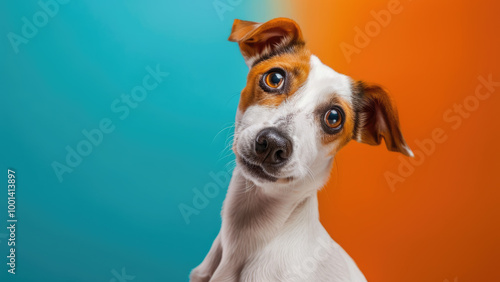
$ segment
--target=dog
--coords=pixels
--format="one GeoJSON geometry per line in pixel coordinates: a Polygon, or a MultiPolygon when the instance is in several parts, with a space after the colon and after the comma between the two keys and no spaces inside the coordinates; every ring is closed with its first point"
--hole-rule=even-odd
{"type": "Polygon", "coordinates": [[[356,81],[324,65],[307,47],[298,24],[288,18],[277,18],[264,23],[235,20],[228,41],[237,42],[249,70],[246,87],[242,91],[236,115],[233,149],[236,157],[236,164],[222,209],[222,223],[220,231],[203,262],[191,272],[190,278],[192,282],[208,281],[366,281],[364,276],[350,256],[332,239],[319,221],[317,191],[325,185],[329,177],[335,154],[351,140],[378,146],[384,138],[388,150],[402,153],[407,156],[413,156],[401,133],[397,111],[386,90],[378,85],[356,81]]]}

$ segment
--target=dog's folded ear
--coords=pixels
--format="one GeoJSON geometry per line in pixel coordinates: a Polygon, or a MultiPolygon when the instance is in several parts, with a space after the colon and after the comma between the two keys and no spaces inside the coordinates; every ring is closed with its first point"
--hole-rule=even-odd
{"type": "Polygon", "coordinates": [[[413,157],[413,153],[406,143],[401,132],[397,110],[390,98],[386,90],[377,85],[371,84],[367,84],[363,82],[357,82],[354,86],[355,98],[354,103],[357,114],[357,123],[353,138],[359,142],[374,145],[379,145],[384,138],[388,150],[402,153],[407,156],[413,157]]]}
{"type": "Polygon", "coordinates": [[[291,19],[285,18],[276,18],[264,23],[259,23],[235,19],[230,36],[229,36],[228,40],[239,44],[241,52],[247,64],[250,66],[254,60],[264,55],[272,52],[278,48],[287,46],[296,43],[303,44],[303,39],[301,31],[297,23],[291,19]]]}

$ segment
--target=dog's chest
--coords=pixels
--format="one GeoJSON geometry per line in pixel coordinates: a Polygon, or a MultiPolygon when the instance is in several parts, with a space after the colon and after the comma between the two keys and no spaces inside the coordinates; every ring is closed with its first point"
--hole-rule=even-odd
{"type": "Polygon", "coordinates": [[[241,272],[240,281],[318,281],[350,281],[349,267],[343,256],[345,252],[328,236],[320,236],[313,239],[295,235],[294,237],[290,237],[280,238],[271,242],[258,252],[248,259],[241,272]]]}

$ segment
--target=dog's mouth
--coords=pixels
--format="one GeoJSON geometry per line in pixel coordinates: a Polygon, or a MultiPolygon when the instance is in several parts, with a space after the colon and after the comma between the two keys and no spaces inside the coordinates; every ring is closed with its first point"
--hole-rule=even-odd
{"type": "Polygon", "coordinates": [[[249,160],[243,156],[237,156],[237,160],[241,163],[244,169],[251,177],[255,178],[260,181],[270,182],[283,183],[289,183],[295,179],[292,177],[279,177],[265,170],[262,165],[256,164],[249,160]]]}

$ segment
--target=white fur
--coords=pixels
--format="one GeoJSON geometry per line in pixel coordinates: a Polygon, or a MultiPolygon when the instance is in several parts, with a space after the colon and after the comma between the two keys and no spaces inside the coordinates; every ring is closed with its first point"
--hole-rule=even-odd
{"type": "Polygon", "coordinates": [[[252,177],[238,159],[223,206],[221,230],[206,258],[191,274],[191,281],[254,281],[258,282],[273,281],[367,281],[348,254],[331,238],[319,221],[317,190],[322,188],[328,179],[334,158],[329,154],[337,143],[325,145],[321,142],[321,128],[314,113],[318,105],[330,101],[333,96],[352,104],[351,78],[337,73],[320,62],[317,57],[311,55],[311,69],[305,85],[278,107],[251,106],[243,113],[237,112],[234,147],[237,157],[252,149],[251,145],[257,133],[264,128],[274,126],[286,132],[291,137],[294,148],[291,158],[279,173],[277,182],[268,182],[252,177]],[[291,182],[279,181],[288,177],[294,177],[291,182]]]}

